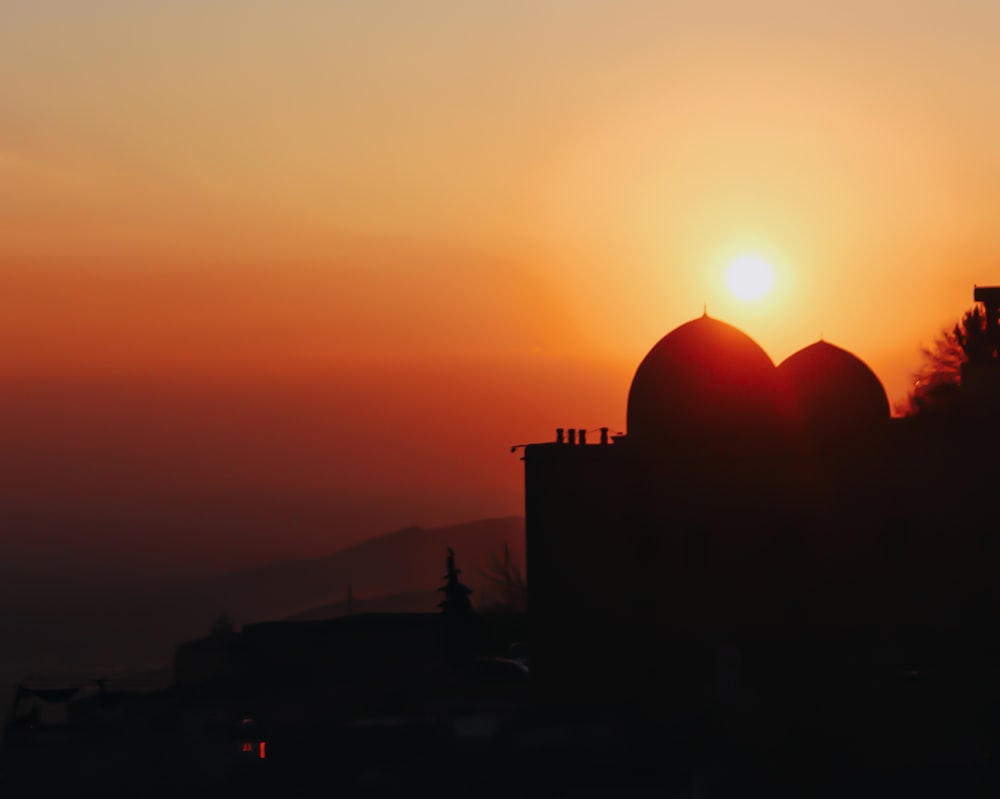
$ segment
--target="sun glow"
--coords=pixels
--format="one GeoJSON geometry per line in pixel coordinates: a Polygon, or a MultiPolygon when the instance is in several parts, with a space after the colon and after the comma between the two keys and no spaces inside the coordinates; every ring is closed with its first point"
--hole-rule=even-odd
{"type": "Polygon", "coordinates": [[[771,291],[774,283],[774,272],[770,264],[757,256],[747,255],[734,260],[726,269],[725,278],[727,287],[733,296],[745,301],[753,301],[761,299],[771,291]]]}

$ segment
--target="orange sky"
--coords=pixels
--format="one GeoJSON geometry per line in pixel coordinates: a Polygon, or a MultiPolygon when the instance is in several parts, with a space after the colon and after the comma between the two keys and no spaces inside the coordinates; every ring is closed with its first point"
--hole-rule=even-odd
{"type": "Polygon", "coordinates": [[[7,541],[48,540],[65,552],[84,551],[97,534],[130,557],[196,558],[214,568],[279,555],[320,553],[382,528],[520,511],[520,464],[509,445],[547,437],[556,425],[622,428],[630,372],[666,331],[707,309],[754,336],[776,361],[822,336],[862,356],[882,378],[893,402],[902,398],[920,346],[971,304],[972,284],[1000,282],[1000,103],[999,6],[985,2],[724,2],[368,3],[13,0],[0,13],[0,212],[0,426],[7,541]],[[720,276],[729,259],[749,251],[771,260],[779,275],[774,295],[753,306],[728,297],[720,276]]]}

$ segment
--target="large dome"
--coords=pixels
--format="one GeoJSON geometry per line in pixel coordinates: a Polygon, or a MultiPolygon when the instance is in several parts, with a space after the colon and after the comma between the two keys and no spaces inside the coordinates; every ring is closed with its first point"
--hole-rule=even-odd
{"type": "Polygon", "coordinates": [[[628,438],[633,441],[717,437],[745,437],[772,432],[779,413],[780,388],[775,366],[767,354],[750,337],[733,327],[706,315],[680,326],[665,336],[650,350],[637,369],[629,393],[627,414],[628,438]]]}
{"type": "Polygon", "coordinates": [[[823,341],[819,341],[789,356],[777,368],[789,391],[795,404],[798,421],[813,430],[837,430],[877,425],[887,422],[890,414],[889,403],[884,388],[876,375],[864,362],[848,351],[823,341]]]}

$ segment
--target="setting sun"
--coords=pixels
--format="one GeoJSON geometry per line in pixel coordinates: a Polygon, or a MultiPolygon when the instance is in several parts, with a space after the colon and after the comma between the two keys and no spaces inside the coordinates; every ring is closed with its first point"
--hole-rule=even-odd
{"type": "Polygon", "coordinates": [[[727,286],[732,294],[739,299],[750,301],[761,299],[769,293],[774,283],[774,272],[770,265],[761,258],[754,256],[743,256],[732,262],[727,268],[725,277],[727,286]]]}

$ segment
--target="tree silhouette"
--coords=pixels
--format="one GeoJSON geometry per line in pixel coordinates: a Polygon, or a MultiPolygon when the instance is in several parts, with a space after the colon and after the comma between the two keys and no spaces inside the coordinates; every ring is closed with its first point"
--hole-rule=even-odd
{"type": "Polygon", "coordinates": [[[233,636],[235,632],[235,625],[228,615],[222,614],[216,619],[211,628],[210,636],[214,639],[227,639],[233,636]]]}
{"type": "Polygon", "coordinates": [[[448,556],[446,560],[446,574],[443,579],[447,582],[437,590],[444,593],[444,600],[437,605],[442,609],[442,615],[446,617],[461,618],[467,617],[474,613],[469,596],[473,591],[457,579],[462,570],[456,569],[454,553],[452,548],[448,547],[448,556]]]}
{"type": "Polygon", "coordinates": [[[490,593],[483,592],[481,608],[493,611],[520,611],[527,608],[527,582],[520,568],[512,562],[509,547],[505,542],[502,558],[495,554],[491,555],[489,565],[484,569],[480,569],[480,574],[489,583],[490,593]]]}
{"type": "Polygon", "coordinates": [[[987,333],[986,315],[981,305],[977,304],[963,314],[953,328],[942,330],[930,345],[920,348],[922,366],[913,374],[914,382],[906,400],[896,409],[907,416],[948,411],[954,407],[958,398],[962,364],[969,361],[978,362],[998,359],[997,343],[987,333]]]}
{"type": "Polygon", "coordinates": [[[456,567],[453,549],[448,547],[445,582],[437,591],[444,592],[444,598],[438,605],[441,609],[441,640],[447,659],[453,664],[461,664],[469,661],[476,653],[481,635],[479,621],[469,598],[472,590],[459,581],[460,570],[456,567]]]}

